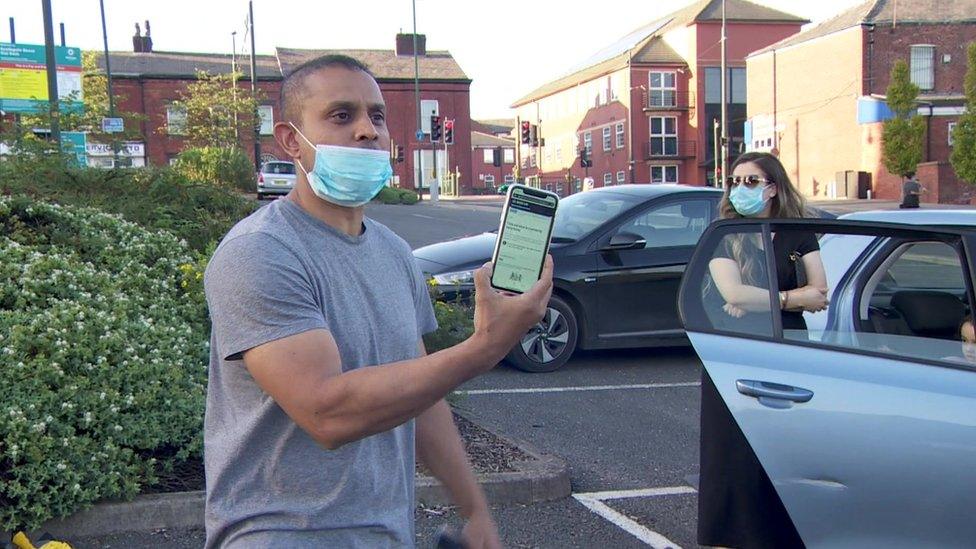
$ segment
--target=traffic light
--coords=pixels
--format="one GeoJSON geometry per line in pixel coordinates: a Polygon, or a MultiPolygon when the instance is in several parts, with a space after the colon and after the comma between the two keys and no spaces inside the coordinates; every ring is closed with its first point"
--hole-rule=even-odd
{"type": "Polygon", "coordinates": [[[443,126],[444,128],[444,143],[449,145],[454,143],[454,127],[455,119],[446,119],[443,126]]]}
{"type": "Polygon", "coordinates": [[[531,125],[529,121],[525,121],[521,123],[521,144],[530,144],[530,139],[531,125]]]}
{"type": "Polygon", "coordinates": [[[431,119],[430,129],[431,127],[430,140],[433,143],[440,143],[442,136],[442,132],[441,117],[437,115],[432,115],[430,121],[431,119]]]}
{"type": "Polygon", "coordinates": [[[580,148],[580,167],[587,168],[592,166],[592,161],[589,152],[586,147],[580,148]]]}
{"type": "Polygon", "coordinates": [[[395,162],[400,163],[404,162],[404,147],[401,145],[396,145],[395,150],[395,162]]]}

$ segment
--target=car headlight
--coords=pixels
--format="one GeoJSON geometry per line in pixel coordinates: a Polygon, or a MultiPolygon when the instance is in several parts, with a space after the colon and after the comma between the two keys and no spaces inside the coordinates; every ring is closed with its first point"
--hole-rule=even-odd
{"type": "Polygon", "coordinates": [[[474,270],[467,270],[463,271],[444,273],[432,276],[433,285],[444,286],[449,286],[469,284],[473,284],[474,280],[474,270]]]}

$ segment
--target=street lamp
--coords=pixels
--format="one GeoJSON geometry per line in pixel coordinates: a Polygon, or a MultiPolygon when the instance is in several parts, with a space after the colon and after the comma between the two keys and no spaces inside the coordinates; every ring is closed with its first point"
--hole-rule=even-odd
{"type": "MultiPolygon", "coordinates": [[[[633,124],[634,118],[633,113],[634,103],[631,99],[631,105],[630,126],[627,131],[628,139],[628,159],[629,179],[631,184],[635,184],[635,166],[633,142],[633,124]]],[[[648,89],[642,84],[638,85],[629,87],[631,92],[636,89],[641,89],[646,94],[648,89]]]]}

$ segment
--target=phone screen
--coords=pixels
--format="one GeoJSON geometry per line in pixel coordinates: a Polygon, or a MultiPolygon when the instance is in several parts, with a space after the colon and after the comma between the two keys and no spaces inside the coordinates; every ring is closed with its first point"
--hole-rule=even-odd
{"type": "Polygon", "coordinates": [[[559,198],[554,194],[514,184],[508,198],[495,248],[492,286],[496,288],[521,293],[527,291],[539,278],[549,246],[553,223],[559,198]]]}

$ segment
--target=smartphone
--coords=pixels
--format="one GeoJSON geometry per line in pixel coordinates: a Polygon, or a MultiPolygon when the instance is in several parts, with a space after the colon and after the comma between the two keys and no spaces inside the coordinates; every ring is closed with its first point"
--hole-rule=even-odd
{"type": "Polygon", "coordinates": [[[515,184],[509,187],[502,215],[492,260],[494,266],[491,281],[492,288],[515,293],[525,293],[540,277],[548,250],[559,198],[551,192],[515,184]]]}

